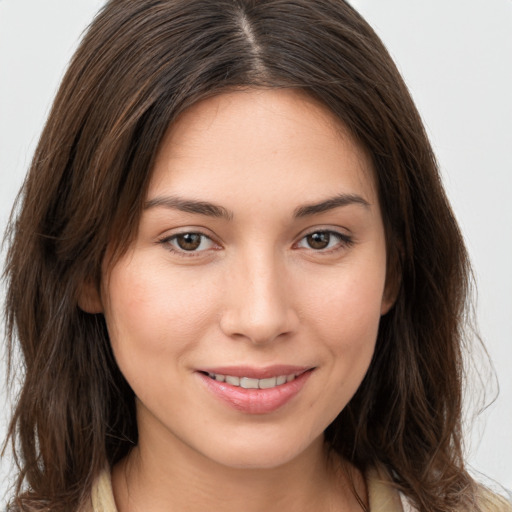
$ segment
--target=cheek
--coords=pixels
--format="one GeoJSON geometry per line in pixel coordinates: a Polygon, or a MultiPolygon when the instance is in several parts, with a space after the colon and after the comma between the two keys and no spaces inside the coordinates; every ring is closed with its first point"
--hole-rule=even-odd
{"type": "Polygon", "coordinates": [[[320,370],[318,374],[321,392],[313,398],[310,405],[320,411],[314,421],[313,431],[324,430],[339,414],[352,399],[367,372],[374,353],[380,318],[380,311],[384,277],[379,273],[368,273],[348,272],[345,277],[341,272],[336,279],[332,278],[323,282],[323,286],[315,288],[316,292],[308,295],[308,301],[303,302],[304,325],[308,325],[307,339],[313,341],[316,352],[320,355],[320,370]]]}
{"type": "Polygon", "coordinates": [[[198,343],[207,327],[211,311],[211,295],[205,292],[203,283],[201,292],[199,282],[185,279],[172,279],[167,276],[165,267],[160,271],[152,265],[137,265],[133,262],[129,265],[117,264],[111,273],[108,288],[108,296],[105,315],[111,343],[118,365],[130,382],[127,373],[134,373],[133,378],[137,379],[136,373],[149,374],[161,366],[163,361],[180,364],[184,354],[198,343]]]}
{"type": "Polygon", "coordinates": [[[385,275],[377,272],[358,273],[354,272],[331,279],[322,287],[318,287],[316,293],[310,295],[307,301],[303,306],[303,310],[312,318],[318,332],[323,333],[328,339],[337,340],[336,344],[342,347],[368,342],[368,340],[375,341],[380,320],[385,275]]]}
{"type": "Polygon", "coordinates": [[[325,395],[331,397],[326,406],[332,420],[342,410],[355,393],[368,369],[373,356],[381,315],[381,307],[385,276],[379,265],[374,271],[371,266],[365,266],[366,271],[341,273],[337,279],[331,279],[321,287],[317,288],[318,292],[314,294],[304,306],[310,320],[311,329],[310,336],[316,336],[317,341],[325,350],[325,360],[329,374],[329,382],[325,389],[325,395]]]}

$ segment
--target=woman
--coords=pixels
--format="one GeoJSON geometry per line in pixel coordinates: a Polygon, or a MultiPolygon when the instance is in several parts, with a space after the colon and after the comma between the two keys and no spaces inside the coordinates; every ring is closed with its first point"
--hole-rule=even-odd
{"type": "Polygon", "coordinates": [[[200,510],[211,509],[398,510],[411,505],[420,510],[506,510],[508,506],[479,488],[467,474],[462,457],[460,426],[462,325],[470,270],[462,240],[441,186],[432,152],[416,110],[397,71],[376,35],[352,8],[341,1],[215,1],[115,0],[108,3],[91,26],[64,79],[37,150],[10,231],[11,245],[7,261],[7,322],[11,340],[19,339],[26,365],[25,380],[10,431],[19,446],[20,479],[12,510],[200,510]]]}

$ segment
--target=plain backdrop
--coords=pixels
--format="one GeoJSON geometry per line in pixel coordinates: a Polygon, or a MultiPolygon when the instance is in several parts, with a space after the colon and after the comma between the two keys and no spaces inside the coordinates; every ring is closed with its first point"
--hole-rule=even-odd
{"type": "MultiPolygon", "coordinates": [[[[353,0],[352,2],[380,35],[399,67],[422,115],[440,163],[446,188],[463,231],[472,259],[479,289],[477,309],[480,330],[494,364],[500,387],[499,397],[479,418],[467,436],[469,461],[475,470],[511,489],[512,485],[512,221],[512,0],[353,0]]],[[[3,230],[17,191],[22,182],[44,121],[67,63],[83,31],[103,2],[98,0],[0,0],[0,226],[3,230]]],[[[1,387],[0,402],[0,438],[4,437],[9,406],[5,396],[3,376],[6,367],[2,364],[0,368],[1,387]]],[[[7,456],[2,459],[0,469],[0,504],[11,475],[11,459],[7,456]]],[[[471,389],[478,391],[482,383],[476,382],[471,389]]]]}

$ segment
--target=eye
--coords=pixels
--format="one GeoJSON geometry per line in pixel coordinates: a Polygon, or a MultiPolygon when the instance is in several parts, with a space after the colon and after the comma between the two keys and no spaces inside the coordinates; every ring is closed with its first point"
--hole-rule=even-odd
{"type": "Polygon", "coordinates": [[[324,251],[337,248],[338,247],[348,246],[352,244],[352,240],[349,236],[333,231],[323,230],[321,231],[317,231],[310,233],[305,236],[298,242],[297,247],[301,248],[312,249],[316,251],[324,251]]]}
{"type": "Polygon", "coordinates": [[[159,242],[166,245],[172,252],[185,253],[196,253],[205,251],[217,247],[217,246],[213,240],[204,234],[197,232],[184,232],[164,238],[159,242]]]}

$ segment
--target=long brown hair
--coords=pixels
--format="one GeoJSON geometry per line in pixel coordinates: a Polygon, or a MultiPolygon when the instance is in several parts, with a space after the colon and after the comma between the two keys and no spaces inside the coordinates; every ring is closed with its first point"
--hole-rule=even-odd
{"type": "Polygon", "coordinates": [[[474,510],[473,484],[464,467],[461,445],[462,325],[468,292],[469,264],[461,235],[442,188],[435,159],[417,111],[396,68],[380,40],[355,10],[342,0],[110,0],[94,20],[73,59],[53,105],[8,230],[6,321],[11,356],[18,342],[24,359],[23,384],[9,430],[20,470],[13,511],[71,511],[87,498],[93,481],[103,467],[117,463],[137,442],[133,392],[119,371],[111,351],[103,317],[82,312],[76,301],[84,282],[98,283],[107,245],[115,247],[113,260],[127,247],[136,229],[156,152],[166,128],[189,106],[207,97],[240,87],[297,87],[327,106],[364,146],[372,157],[387,237],[390,279],[396,282],[396,305],[381,321],[375,354],[368,372],[356,395],[324,433],[330,447],[362,471],[376,464],[385,465],[397,484],[424,511],[474,510]]]}

